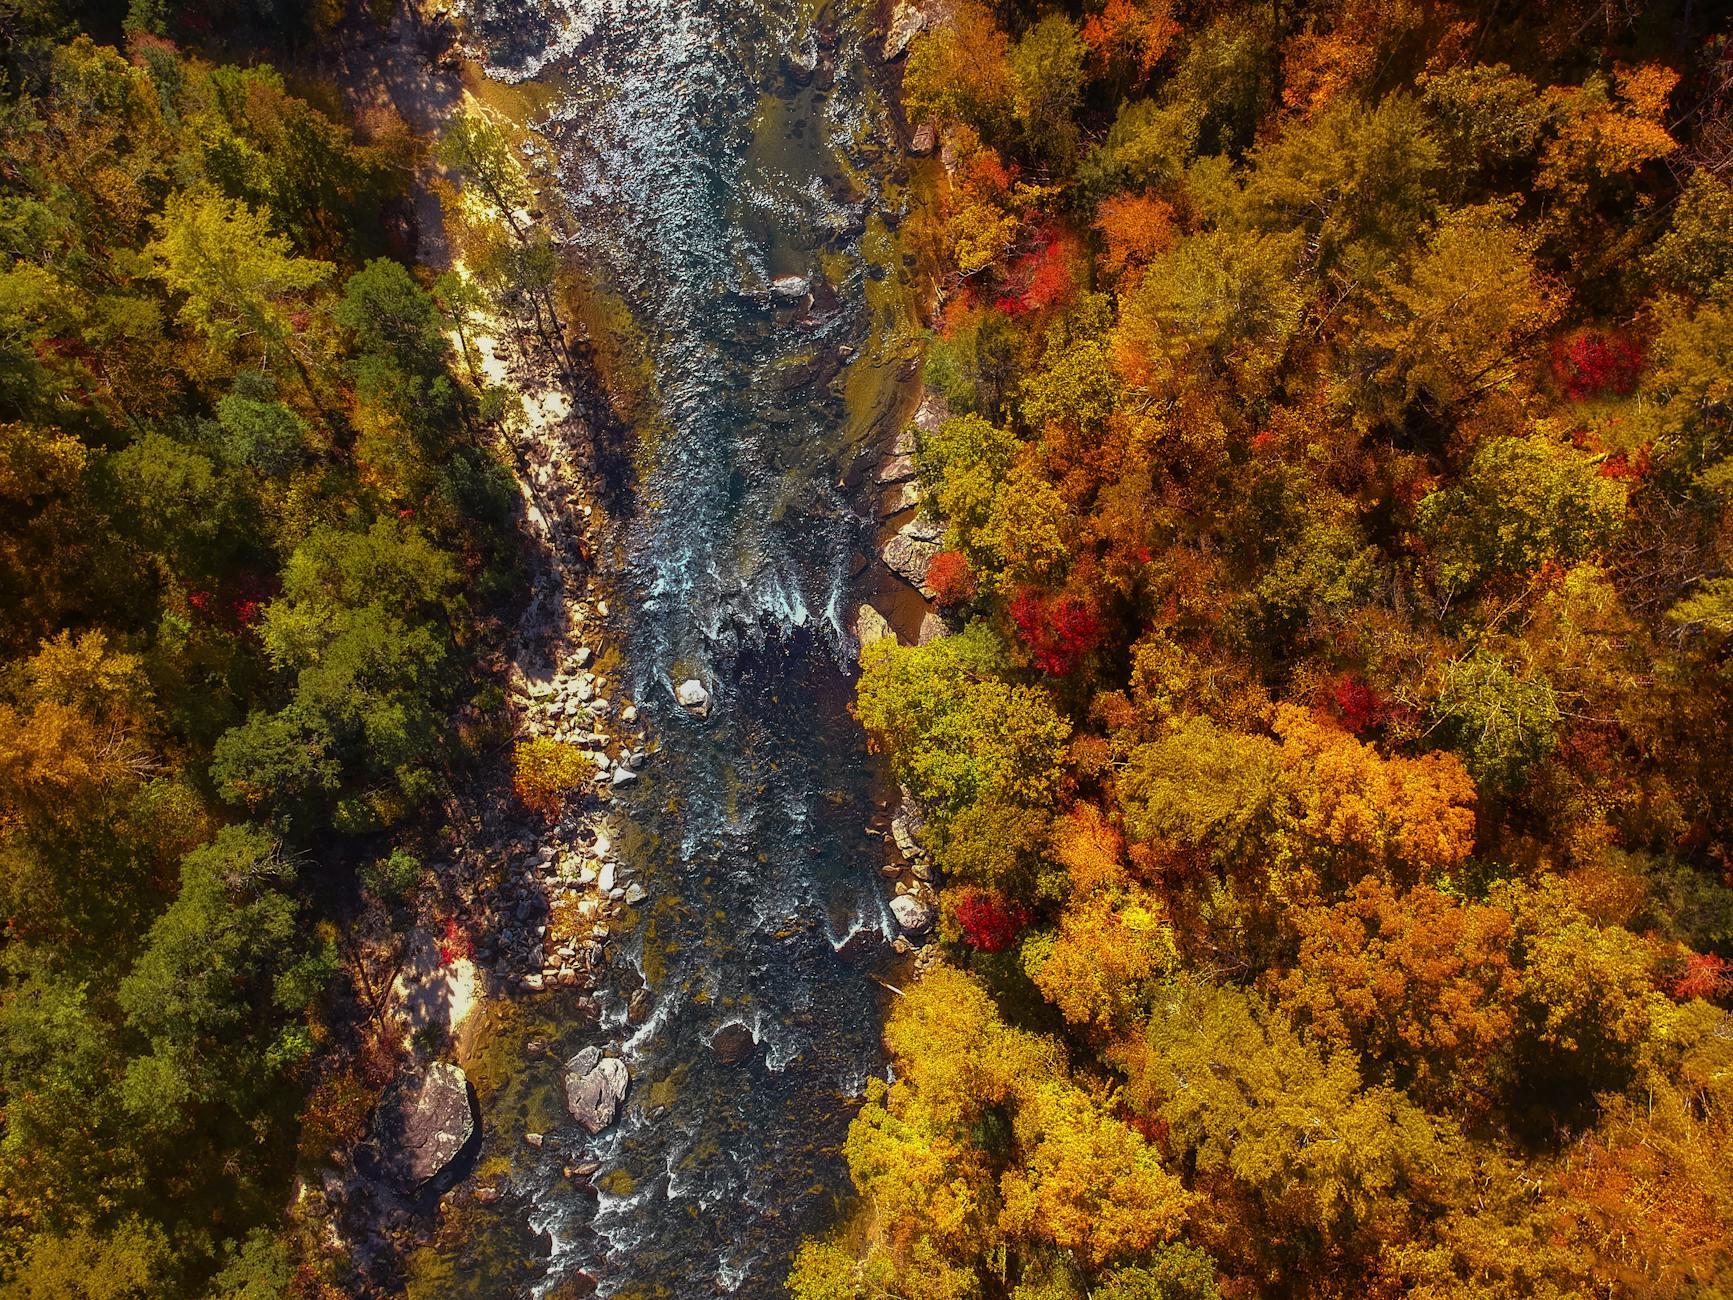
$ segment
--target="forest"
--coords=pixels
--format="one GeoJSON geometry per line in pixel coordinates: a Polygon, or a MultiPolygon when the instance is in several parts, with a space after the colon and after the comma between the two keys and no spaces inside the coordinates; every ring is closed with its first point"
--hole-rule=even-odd
{"type": "Polygon", "coordinates": [[[1709,6],[1637,0],[1325,0],[1277,4],[1103,0],[1067,5],[957,0],[927,15],[901,69],[908,123],[937,137],[941,210],[900,230],[905,248],[945,267],[925,378],[948,417],[918,438],[917,462],[946,537],[926,576],[954,634],[921,645],[866,648],[857,715],[925,816],[923,839],[941,870],[943,963],[892,999],[892,1082],[874,1081],[846,1142],[859,1212],[797,1255],[788,1285],[798,1300],[1210,1300],[1258,1297],[1709,1297],[1733,1295],[1733,807],[1726,731],[1733,691],[1733,41],[1709,6]]]}
{"type": "MultiPolygon", "coordinates": [[[[472,759],[500,705],[473,669],[494,606],[517,583],[516,486],[488,431],[500,405],[448,339],[485,306],[487,279],[432,278],[402,245],[400,212],[411,167],[427,148],[399,120],[347,121],[334,88],[274,71],[258,50],[306,48],[320,33],[296,7],[175,6],[172,27],[214,53],[219,28],[247,50],[231,63],[168,40],[169,8],[140,3],[100,42],[108,19],[40,1],[0,6],[5,36],[0,116],[0,917],[0,1291],[15,1297],[335,1297],[338,1260],[284,1211],[295,1173],[310,1175],[357,1135],[393,1062],[354,1051],[347,920],[402,898],[420,878],[411,814],[438,804],[452,771],[472,759]]],[[[457,172],[497,144],[470,132],[448,151],[457,172]]]]}

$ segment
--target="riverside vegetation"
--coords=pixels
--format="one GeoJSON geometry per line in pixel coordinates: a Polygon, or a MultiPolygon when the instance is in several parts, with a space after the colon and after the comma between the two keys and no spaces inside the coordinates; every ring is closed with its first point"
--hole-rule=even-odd
{"type": "Polygon", "coordinates": [[[1733,703],[1733,413],[1733,43],[1689,5],[1326,0],[1279,6],[1116,0],[1065,4],[899,4],[890,24],[916,147],[937,145],[948,182],[943,212],[900,233],[949,266],[927,363],[928,402],[950,411],[915,437],[925,494],[947,531],[919,574],[955,633],[914,647],[884,637],[865,648],[856,710],[926,819],[920,834],[944,878],[938,927],[945,953],[891,1007],[894,1082],[872,1084],[846,1145],[860,1206],[851,1224],[800,1250],[789,1283],[800,1299],[1204,1300],[1208,1297],[1674,1297],[1727,1295],[1733,1284],[1733,799],[1726,730],[1733,703]]]}
{"type": "MultiPolygon", "coordinates": [[[[233,50],[303,50],[341,14],[243,5],[133,6],[125,21],[47,1],[6,7],[0,99],[0,656],[0,885],[6,924],[0,976],[0,1290],[19,1297],[336,1296],[344,1256],[323,1222],[283,1212],[293,1184],[348,1156],[405,1053],[382,1011],[356,917],[402,918],[423,889],[427,819],[460,775],[511,737],[497,672],[501,609],[524,584],[519,492],[500,437],[511,395],[487,382],[473,346],[480,316],[546,336],[550,269],[545,241],[470,218],[450,230],[472,274],[439,276],[409,263],[401,234],[408,181],[428,148],[387,111],[357,127],[315,103],[337,102],[328,86],[190,53],[217,28],[233,50]]],[[[448,172],[486,191],[506,147],[480,118],[462,116],[442,152],[448,172]]]]}

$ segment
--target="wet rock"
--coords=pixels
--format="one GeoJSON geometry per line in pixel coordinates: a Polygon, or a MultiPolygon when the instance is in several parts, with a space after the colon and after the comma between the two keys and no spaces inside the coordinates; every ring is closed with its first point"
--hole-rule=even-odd
{"type": "Polygon", "coordinates": [[[879,507],[879,518],[886,519],[919,505],[922,499],[917,484],[911,481],[893,485],[882,496],[879,507]]]}
{"type": "Polygon", "coordinates": [[[627,1094],[630,1076],[625,1064],[617,1058],[602,1056],[599,1048],[591,1047],[583,1050],[566,1063],[564,1084],[567,1107],[572,1116],[591,1134],[598,1133],[613,1123],[619,1106],[627,1094]]]}
{"type": "Polygon", "coordinates": [[[899,532],[887,541],[881,551],[881,557],[888,568],[915,586],[924,587],[930,562],[940,549],[936,542],[919,540],[899,532]]]}
{"type": "Polygon", "coordinates": [[[757,1043],[750,1029],[740,1023],[730,1023],[719,1029],[711,1041],[711,1050],[719,1062],[726,1065],[740,1064],[751,1057],[756,1050],[757,1043]]]}
{"type": "Polygon", "coordinates": [[[931,928],[936,918],[932,908],[914,896],[904,894],[892,899],[890,907],[899,925],[906,931],[912,934],[924,933],[931,928]]]}
{"type": "Polygon", "coordinates": [[[910,481],[916,477],[917,469],[912,455],[904,453],[887,457],[880,465],[876,475],[876,480],[881,486],[910,481]]]}
{"type": "Polygon", "coordinates": [[[863,647],[887,638],[895,640],[895,634],[889,623],[879,611],[870,604],[863,603],[858,608],[853,630],[859,645],[863,647]]]}
{"type": "Polygon", "coordinates": [[[540,972],[525,973],[520,979],[520,986],[527,991],[543,991],[545,984],[544,977],[540,972]]]}
{"type": "Polygon", "coordinates": [[[902,56],[915,36],[926,26],[927,15],[910,0],[899,0],[892,13],[881,55],[885,61],[892,61],[902,56]]]}
{"type": "Polygon", "coordinates": [[[810,281],[804,277],[790,274],[776,277],[769,282],[770,292],[777,297],[787,300],[795,300],[806,297],[811,291],[810,281]]]}
{"type": "Polygon", "coordinates": [[[634,1025],[641,1025],[648,1020],[653,1008],[653,1000],[648,990],[640,988],[633,993],[628,1003],[627,1016],[628,1022],[634,1025]]]}
{"type": "Polygon", "coordinates": [[[710,711],[711,699],[709,693],[702,683],[696,679],[686,679],[676,687],[676,700],[684,708],[700,717],[707,717],[710,711]]]}
{"type": "Polygon", "coordinates": [[[375,1120],[375,1141],[393,1181],[405,1192],[413,1192],[431,1183],[448,1169],[470,1142],[477,1130],[465,1071],[451,1062],[435,1062],[422,1075],[404,1080],[383,1102],[375,1120]]]}

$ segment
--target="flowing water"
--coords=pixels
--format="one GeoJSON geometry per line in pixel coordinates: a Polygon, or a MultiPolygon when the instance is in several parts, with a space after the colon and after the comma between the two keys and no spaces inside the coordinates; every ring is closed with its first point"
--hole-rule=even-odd
{"type": "Polygon", "coordinates": [[[597,1041],[627,1058],[634,1084],[622,1122],[590,1140],[556,1109],[551,1065],[523,1063],[536,1080],[499,1091],[549,1132],[544,1151],[512,1150],[511,1198],[476,1230],[504,1234],[509,1221],[540,1234],[547,1266],[516,1275],[473,1249],[445,1263],[450,1295],[570,1294],[598,1281],[602,1295],[776,1295],[800,1236],[833,1223],[848,1189],[840,1142],[867,1075],[881,1071],[882,990],[869,978],[892,930],[866,828],[875,792],[860,730],[850,717],[849,575],[872,540],[872,501],[855,489],[879,431],[907,395],[911,293],[889,229],[905,201],[895,140],[871,66],[867,8],[773,0],[501,0],[469,14],[494,78],[537,81],[548,97],[530,127],[544,140],[569,215],[563,240],[590,275],[626,304],[652,363],[660,432],[644,458],[635,513],[623,532],[620,598],[626,631],[616,691],[635,698],[660,749],[620,809],[629,867],[650,892],[619,958],[642,972],[656,1000],[649,1020],[629,1025],[619,995],[606,998],[600,1031],[546,1024],[561,1051],[597,1041]],[[723,1064],[710,1041],[730,1023],[749,1029],[757,1045],[746,1062],[723,1064]],[[709,685],[714,709],[702,720],[674,703],[671,682],[690,675],[709,685]],[[599,1201],[571,1191],[559,1167],[575,1159],[600,1159],[599,1201]]]}

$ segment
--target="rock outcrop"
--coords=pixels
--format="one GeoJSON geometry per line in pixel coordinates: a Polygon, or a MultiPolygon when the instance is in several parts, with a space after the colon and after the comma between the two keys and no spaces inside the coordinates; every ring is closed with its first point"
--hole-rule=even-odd
{"type": "Polygon", "coordinates": [[[413,1193],[431,1184],[451,1166],[475,1135],[475,1120],[466,1075],[460,1067],[450,1062],[434,1062],[422,1075],[404,1080],[382,1104],[375,1121],[375,1143],[391,1179],[405,1193],[413,1193]]]}
{"type": "Polygon", "coordinates": [[[938,543],[913,537],[906,532],[899,532],[886,541],[881,551],[881,557],[888,568],[916,587],[924,589],[931,560],[940,550],[938,543]]]}
{"type": "Polygon", "coordinates": [[[629,1073],[623,1061],[613,1057],[603,1057],[599,1048],[588,1047],[565,1063],[564,1086],[568,1112],[591,1134],[598,1133],[615,1121],[619,1104],[624,1101],[629,1085],[629,1073]]]}
{"type": "Polygon", "coordinates": [[[911,41],[926,26],[927,18],[925,12],[910,0],[899,0],[892,14],[882,51],[882,58],[887,62],[898,58],[905,53],[911,41]]]}

